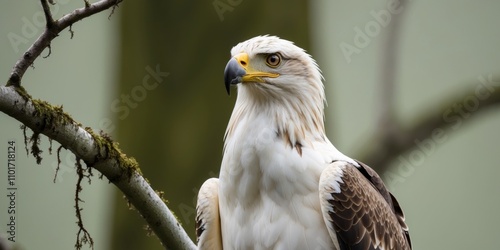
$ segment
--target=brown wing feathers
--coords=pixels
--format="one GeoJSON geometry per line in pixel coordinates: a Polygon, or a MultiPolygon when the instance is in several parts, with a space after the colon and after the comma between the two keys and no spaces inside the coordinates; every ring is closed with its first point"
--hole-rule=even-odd
{"type": "Polygon", "coordinates": [[[379,176],[370,168],[364,164],[360,163],[360,167],[356,167],[349,163],[345,163],[347,166],[343,168],[342,181],[340,184],[340,192],[331,192],[331,198],[327,201],[333,208],[328,214],[335,229],[341,250],[380,250],[385,249],[404,250],[411,249],[410,241],[402,211],[394,197],[388,192],[379,176]]]}

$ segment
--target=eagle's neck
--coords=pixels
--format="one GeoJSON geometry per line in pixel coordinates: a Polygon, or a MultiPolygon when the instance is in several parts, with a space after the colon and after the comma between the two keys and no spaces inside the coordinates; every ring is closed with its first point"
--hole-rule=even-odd
{"type": "Polygon", "coordinates": [[[289,237],[300,239],[291,244],[297,249],[335,249],[329,239],[326,227],[317,227],[323,223],[318,193],[319,177],[322,171],[336,156],[335,149],[324,135],[322,99],[318,103],[306,95],[302,98],[293,99],[291,94],[287,95],[287,99],[279,95],[267,96],[260,93],[273,93],[269,91],[254,93],[249,91],[263,91],[239,85],[238,96],[226,133],[224,153],[219,180],[219,203],[221,218],[221,228],[224,242],[229,248],[240,249],[258,248],[263,249],[288,249],[289,237]],[[294,234],[283,233],[283,222],[289,223],[286,230],[294,234]],[[266,233],[262,233],[264,224],[266,233]],[[238,239],[232,243],[230,239],[238,239]]]}
{"type": "Polygon", "coordinates": [[[266,134],[270,129],[286,144],[300,151],[302,146],[311,145],[313,140],[325,140],[324,119],[324,102],[321,96],[315,96],[314,94],[304,93],[297,95],[286,93],[277,93],[268,90],[264,91],[254,86],[242,86],[238,88],[238,97],[226,131],[226,143],[234,135],[235,131],[247,131],[248,127],[241,130],[237,129],[241,126],[252,124],[255,126],[261,126],[266,134]]]}

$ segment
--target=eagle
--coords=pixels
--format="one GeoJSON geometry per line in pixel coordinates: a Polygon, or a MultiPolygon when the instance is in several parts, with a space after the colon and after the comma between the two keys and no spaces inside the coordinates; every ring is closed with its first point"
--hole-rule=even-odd
{"type": "Polygon", "coordinates": [[[378,174],[370,167],[345,155],[335,148],[325,134],[324,117],[325,94],[322,75],[315,60],[305,51],[290,41],[267,35],[252,38],[236,45],[231,51],[231,58],[224,69],[224,84],[229,95],[232,84],[237,86],[237,99],[225,133],[223,155],[219,178],[211,178],[204,182],[199,191],[197,200],[196,231],[199,249],[288,249],[379,250],[408,250],[412,248],[408,229],[403,212],[397,200],[387,189],[378,174]]]}

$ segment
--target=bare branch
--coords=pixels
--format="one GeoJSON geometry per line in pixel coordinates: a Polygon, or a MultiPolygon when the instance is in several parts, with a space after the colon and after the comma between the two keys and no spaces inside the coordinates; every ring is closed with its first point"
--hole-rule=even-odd
{"type": "Polygon", "coordinates": [[[47,0],[41,0],[47,22],[47,26],[45,30],[16,63],[13,68],[7,83],[7,86],[13,85],[16,86],[20,86],[22,77],[28,68],[42,52],[46,48],[50,45],[51,41],[64,29],[78,21],[89,16],[115,6],[123,0],[102,0],[87,6],[87,5],[83,8],[77,9],[57,20],[53,20],[47,0]]]}
{"type": "Polygon", "coordinates": [[[83,160],[87,166],[95,169],[103,174],[125,194],[128,199],[147,222],[163,244],[167,247],[173,249],[195,249],[196,247],[164,202],[150,186],[146,180],[142,177],[136,161],[122,153],[115,143],[108,137],[95,134],[90,128],[84,128],[67,114],[59,107],[55,107],[45,102],[33,99],[25,93],[22,87],[6,86],[0,86],[0,110],[24,124],[36,133],[41,133],[58,142],[65,148],[73,152],[77,158],[83,160]]]}
{"type": "Polygon", "coordinates": [[[54,25],[54,21],[50,10],[49,3],[46,1],[48,0],[41,0],[41,4],[44,11],[46,21],[46,25],[47,29],[49,29],[54,25]]]}
{"type": "MultiPolygon", "coordinates": [[[[38,139],[40,133],[58,142],[62,145],[58,150],[58,157],[61,148],[65,148],[73,152],[78,160],[77,169],[79,176],[76,193],[75,204],[80,229],[78,233],[76,247],[80,248],[82,243],[89,243],[93,249],[93,242],[83,225],[80,212],[78,192],[81,188],[80,184],[84,174],[79,161],[81,160],[88,166],[89,175],[92,168],[98,170],[120,189],[131,203],[146,221],[165,247],[176,249],[195,249],[196,247],[164,202],[150,186],[148,182],[142,177],[138,164],[135,159],[127,157],[108,136],[101,136],[96,134],[89,128],[84,128],[67,114],[63,112],[62,107],[55,107],[43,101],[32,99],[20,85],[23,76],[27,69],[40,55],[44,49],[48,47],[50,56],[50,43],[61,31],[86,17],[112,7],[113,12],[115,8],[122,0],[104,0],[91,4],[85,0],[85,7],[77,9],[57,20],[53,20],[49,4],[52,0],[41,0],[42,7],[47,21],[46,29],[17,62],[14,66],[6,86],[0,86],[0,110],[21,122],[34,131],[32,138],[38,139]]],[[[32,155],[39,156],[40,150],[32,148],[32,155]]],[[[34,147],[38,145],[35,141],[34,147]]]]}
{"type": "MultiPolygon", "coordinates": [[[[487,87],[483,85],[482,92],[478,92],[478,87],[475,88],[462,95],[458,95],[449,99],[443,107],[448,107],[442,110],[437,109],[424,111],[421,115],[415,117],[422,117],[422,119],[409,129],[397,131],[392,140],[386,140],[386,144],[378,143],[372,143],[360,152],[366,152],[365,156],[359,159],[374,167],[378,172],[383,173],[389,168],[389,164],[399,156],[418,146],[417,141],[422,141],[433,136],[438,132],[443,132],[446,130],[452,130],[462,126],[466,122],[473,121],[470,117],[488,109],[500,105],[500,81],[493,81],[491,74],[489,81],[491,85],[487,87]]],[[[380,135],[376,135],[375,141],[385,140],[380,138],[380,135]]]]}

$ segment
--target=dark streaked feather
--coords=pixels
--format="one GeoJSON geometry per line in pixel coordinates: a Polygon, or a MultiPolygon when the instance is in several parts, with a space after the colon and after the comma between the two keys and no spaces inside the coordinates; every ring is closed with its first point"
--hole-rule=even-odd
{"type": "MultiPolygon", "coordinates": [[[[327,227],[334,229],[341,250],[411,250],[411,245],[407,226],[404,221],[404,215],[397,201],[386,188],[381,179],[375,171],[363,163],[359,163],[359,167],[347,162],[336,162],[331,165],[325,171],[332,171],[332,168],[341,168],[341,170],[332,174],[332,176],[338,175],[337,183],[331,183],[329,187],[320,187],[320,191],[328,191],[328,195],[324,196],[321,206],[328,206],[321,208],[329,212],[324,213],[326,223],[332,223],[327,227]],[[330,187],[335,185],[339,185],[340,193],[330,187]]],[[[334,181],[333,177],[328,181],[334,181]]]]}
{"type": "MultiPolygon", "coordinates": [[[[202,215],[203,213],[201,210],[197,215],[195,221],[196,219],[195,223],[196,231],[197,241],[199,241],[199,239],[202,234],[205,230],[205,224],[202,219],[202,215]]],[[[198,208],[197,210],[199,211],[198,208]]]]}

